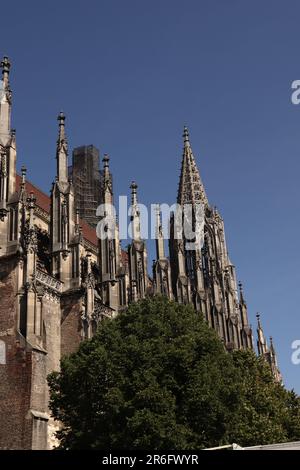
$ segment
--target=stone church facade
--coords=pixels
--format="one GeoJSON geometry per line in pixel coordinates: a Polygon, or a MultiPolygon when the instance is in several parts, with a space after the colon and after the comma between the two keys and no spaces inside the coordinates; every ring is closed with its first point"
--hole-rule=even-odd
{"type": "MultiPolygon", "coordinates": [[[[132,241],[125,252],[121,247],[118,224],[115,219],[112,237],[101,240],[97,238],[95,228],[79,217],[79,212],[75,206],[76,187],[69,176],[68,163],[68,147],[63,112],[58,117],[58,137],[56,147],[57,170],[49,197],[27,180],[24,166],[19,176],[16,171],[17,152],[15,131],[11,127],[12,95],[9,84],[10,62],[5,56],[1,63],[2,75],[0,94],[0,402],[0,449],[45,449],[53,447],[56,425],[49,414],[48,405],[49,395],[46,378],[49,373],[59,369],[61,356],[75,352],[81,341],[92,336],[102,320],[122,313],[129,303],[157,293],[181,303],[191,303],[217,332],[227,350],[253,348],[252,334],[241,284],[237,286],[235,270],[228,256],[223,221],[218,211],[209,205],[192,150],[187,129],[184,130],[184,146],[177,202],[182,208],[188,203],[192,208],[192,223],[199,204],[204,210],[203,243],[192,250],[186,249],[188,241],[183,233],[178,237],[177,214],[172,215],[170,223],[169,256],[165,255],[165,245],[160,210],[157,211],[157,258],[152,267],[153,277],[148,275],[146,242],[141,238],[140,215],[136,182],[131,184],[131,208],[132,241]]],[[[100,201],[104,204],[113,204],[114,198],[109,158],[106,154],[101,172],[100,201]]],[[[280,379],[273,342],[269,348],[258,321],[258,351],[270,364],[276,379],[280,379]]]]}

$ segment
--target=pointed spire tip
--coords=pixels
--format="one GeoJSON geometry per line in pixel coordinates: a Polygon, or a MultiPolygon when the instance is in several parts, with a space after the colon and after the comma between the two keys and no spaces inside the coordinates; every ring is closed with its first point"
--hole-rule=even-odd
{"type": "Polygon", "coordinates": [[[260,318],[260,313],[257,312],[256,316],[257,320],[257,323],[258,329],[262,329],[260,318]]]}
{"type": "Polygon", "coordinates": [[[189,143],[189,132],[187,126],[184,126],[183,137],[184,141],[184,145],[187,146],[189,143]]]}
{"type": "Polygon", "coordinates": [[[60,111],[59,116],[58,114],[57,120],[58,120],[60,125],[64,125],[65,117],[65,115],[63,111],[60,111]]]}
{"type": "Polygon", "coordinates": [[[102,161],[104,166],[104,168],[108,168],[109,166],[109,164],[110,158],[108,154],[104,154],[102,161]]]}
{"type": "Polygon", "coordinates": [[[9,73],[11,65],[10,61],[8,57],[9,56],[4,56],[2,60],[0,65],[3,70],[2,71],[3,75],[5,73],[9,73]]]}

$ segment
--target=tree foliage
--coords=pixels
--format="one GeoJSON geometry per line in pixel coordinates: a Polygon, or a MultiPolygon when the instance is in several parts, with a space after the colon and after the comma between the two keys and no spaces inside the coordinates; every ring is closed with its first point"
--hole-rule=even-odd
{"type": "Polygon", "coordinates": [[[170,449],[197,449],[236,442],[241,445],[252,445],[300,439],[300,398],[293,392],[289,392],[281,385],[274,382],[268,366],[251,351],[237,351],[231,354],[225,351],[222,343],[215,333],[192,307],[180,305],[159,296],[130,305],[126,312],[113,319],[102,322],[95,337],[82,343],[78,351],[62,360],[60,373],[55,372],[49,376],[50,396],[50,407],[55,418],[61,422],[61,428],[58,434],[61,449],[146,449],[159,450],[170,449]]]}

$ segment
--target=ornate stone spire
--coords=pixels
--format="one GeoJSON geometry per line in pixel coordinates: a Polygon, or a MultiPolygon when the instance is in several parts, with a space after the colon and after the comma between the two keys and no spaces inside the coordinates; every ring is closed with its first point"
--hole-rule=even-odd
{"type": "Polygon", "coordinates": [[[21,185],[24,189],[25,188],[26,182],[26,176],[27,170],[25,166],[23,165],[21,168],[21,185]]]}
{"type": "Polygon", "coordinates": [[[273,340],[272,336],[270,336],[270,351],[273,352],[271,353],[275,355],[276,354],[275,351],[273,340]]]}
{"type": "Polygon", "coordinates": [[[102,195],[102,199],[104,203],[109,204],[113,204],[113,193],[112,176],[110,170],[109,163],[110,159],[108,154],[105,154],[102,160],[103,164],[103,174],[102,195]]]}
{"type": "Polygon", "coordinates": [[[33,192],[31,192],[27,199],[28,208],[29,214],[29,228],[32,229],[34,228],[34,211],[36,203],[36,198],[33,192]]]}
{"type": "Polygon", "coordinates": [[[11,111],[11,93],[9,83],[10,62],[6,55],[2,60],[0,65],[2,69],[2,80],[0,80],[0,145],[5,147],[9,144],[11,136],[11,125],[10,121],[11,111]]]}
{"type": "Polygon", "coordinates": [[[130,187],[131,191],[131,200],[132,206],[138,205],[137,204],[137,190],[138,186],[133,180],[130,187]]]}
{"type": "Polygon", "coordinates": [[[29,217],[26,223],[25,229],[23,234],[24,244],[26,251],[29,257],[27,260],[27,267],[26,271],[27,281],[29,280],[35,270],[35,263],[36,261],[34,256],[32,257],[29,256],[35,253],[37,249],[37,235],[34,222],[35,220],[34,213],[36,205],[36,198],[33,192],[30,192],[26,200],[29,217]]]}
{"type": "Polygon", "coordinates": [[[7,214],[7,204],[10,198],[15,191],[16,181],[16,149],[15,134],[11,129],[11,92],[9,84],[10,61],[9,61],[8,57],[4,57],[0,64],[2,71],[2,78],[0,81],[0,220],[4,221],[7,214]]]}
{"type": "Polygon", "coordinates": [[[11,66],[9,58],[6,56],[4,56],[1,62],[2,73],[3,77],[3,81],[8,85],[9,75],[10,70],[10,66],[11,66]]]}
{"type": "MultiPolygon", "coordinates": [[[[65,288],[69,288],[78,282],[78,262],[76,261],[73,266],[71,261],[76,249],[71,244],[76,241],[74,237],[78,235],[78,227],[76,227],[76,222],[74,202],[74,190],[72,181],[68,177],[68,148],[65,130],[65,116],[63,112],[60,112],[57,118],[59,124],[56,154],[57,168],[56,180],[51,191],[51,218],[50,222],[52,229],[50,232],[51,239],[52,275],[56,277],[61,281],[65,283],[65,288]]],[[[77,245],[80,239],[76,238],[77,245]]]]}
{"type": "Polygon", "coordinates": [[[21,181],[19,197],[20,197],[20,201],[24,203],[25,205],[26,199],[26,178],[27,170],[25,166],[23,165],[21,168],[21,181]]]}
{"type": "Polygon", "coordinates": [[[161,213],[159,203],[156,208],[156,250],[157,258],[158,260],[163,259],[165,258],[164,245],[164,240],[162,228],[161,213]]]}
{"type": "Polygon", "coordinates": [[[132,241],[128,248],[129,269],[130,297],[131,301],[135,301],[140,298],[144,298],[146,294],[149,282],[147,271],[147,254],[145,242],[141,238],[140,215],[140,209],[137,198],[137,184],[133,181],[130,187],[131,189],[130,225],[130,234],[132,241]]]}
{"type": "Polygon", "coordinates": [[[57,175],[58,181],[63,182],[68,182],[68,148],[66,136],[65,131],[65,114],[61,111],[57,118],[59,123],[59,133],[57,143],[57,152],[56,156],[57,160],[57,175]]]}
{"type": "Polygon", "coordinates": [[[188,129],[185,125],[184,127],[183,135],[184,143],[184,148],[190,148],[189,133],[188,129]]]}
{"type": "Polygon", "coordinates": [[[243,285],[241,281],[240,280],[238,284],[239,290],[239,299],[241,304],[245,304],[246,303],[244,298],[243,285]]]}
{"type": "Polygon", "coordinates": [[[264,355],[268,352],[268,348],[267,344],[262,327],[260,319],[260,314],[258,313],[256,314],[257,322],[257,344],[258,354],[260,355],[264,355]]]}
{"type": "Polygon", "coordinates": [[[183,135],[184,143],[183,153],[179,186],[178,191],[177,203],[181,205],[188,204],[195,204],[199,202],[203,203],[204,205],[208,205],[208,202],[204,187],[200,176],[192,150],[189,138],[189,133],[187,127],[184,127],[184,131],[183,135]]]}
{"type": "Polygon", "coordinates": [[[131,217],[132,237],[133,240],[139,240],[141,239],[140,228],[140,212],[137,199],[137,188],[138,188],[137,184],[133,181],[130,186],[131,192],[131,217]]]}
{"type": "Polygon", "coordinates": [[[258,313],[256,314],[257,322],[257,328],[260,330],[262,330],[260,319],[260,314],[258,313]]]}
{"type": "Polygon", "coordinates": [[[104,173],[106,176],[110,173],[109,168],[109,163],[110,159],[108,154],[104,154],[104,156],[102,160],[103,163],[104,173]]]}

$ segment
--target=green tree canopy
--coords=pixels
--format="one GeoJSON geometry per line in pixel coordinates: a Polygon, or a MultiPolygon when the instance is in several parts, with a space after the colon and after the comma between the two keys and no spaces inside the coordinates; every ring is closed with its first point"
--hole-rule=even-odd
{"type": "Polygon", "coordinates": [[[251,351],[239,351],[229,354],[216,334],[192,307],[180,305],[163,297],[154,297],[133,304],[115,319],[102,321],[95,337],[82,343],[78,351],[62,360],[60,373],[55,372],[49,376],[50,396],[50,406],[53,416],[63,424],[58,434],[61,449],[150,449],[154,450],[175,449],[196,449],[233,443],[251,445],[300,439],[300,399],[295,393],[286,391],[282,385],[274,382],[268,366],[251,351]]]}

